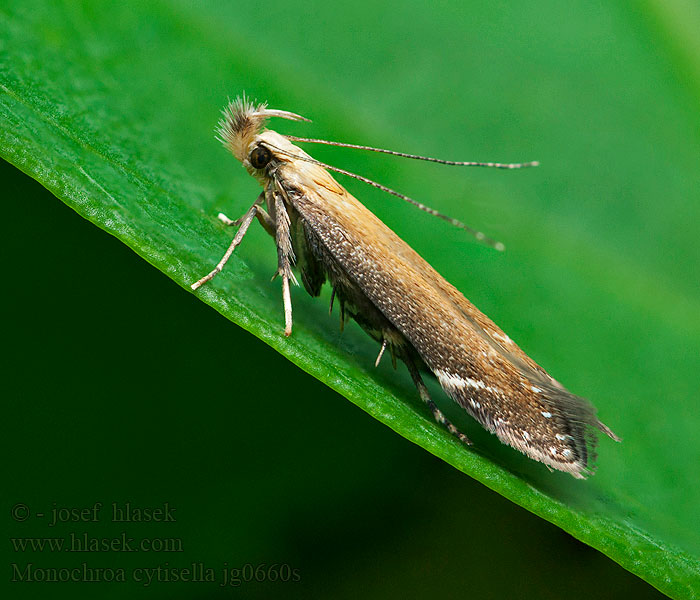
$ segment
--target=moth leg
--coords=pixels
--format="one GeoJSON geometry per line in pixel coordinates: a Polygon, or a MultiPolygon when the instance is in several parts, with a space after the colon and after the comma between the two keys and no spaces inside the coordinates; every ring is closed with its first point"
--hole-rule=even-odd
{"type": "MultiPolygon", "coordinates": [[[[255,216],[267,233],[273,237],[276,237],[276,223],[262,206],[258,205],[255,216]]],[[[243,218],[243,217],[236,220],[232,220],[222,213],[218,213],[218,217],[226,226],[236,226],[240,224],[243,218]]]]}
{"type": "MultiPolygon", "coordinates": [[[[241,224],[246,217],[248,213],[246,213],[238,219],[234,220],[231,219],[223,213],[218,213],[217,217],[224,225],[229,226],[237,226],[241,224]]],[[[264,195],[265,194],[261,193],[256,200],[255,204],[253,204],[258,206],[256,215],[260,221],[259,212],[264,211],[261,206],[264,199],[264,195]]],[[[269,215],[265,212],[265,216],[269,219],[269,215]]]]}
{"type": "Polygon", "coordinates": [[[256,213],[256,217],[261,225],[270,236],[276,237],[276,223],[268,213],[260,205],[256,213]]]}
{"type": "Polygon", "coordinates": [[[290,220],[283,202],[281,195],[276,194],[274,206],[275,220],[275,235],[278,254],[278,273],[282,279],[283,298],[285,319],[285,336],[290,336],[292,331],[292,309],[290,289],[289,283],[290,279],[295,283],[297,283],[295,278],[291,270],[291,265],[295,259],[291,241],[290,226],[290,220]]]}
{"type": "Polygon", "coordinates": [[[340,332],[343,333],[345,325],[348,320],[348,317],[345,308],[345,302],[341,297],[340,302],[339,312],[340,318],[340,332]]]}
{"type": "Polygon", "coordinates": [[[234,222],[220,212],[219,219],[227,225],[241,225],[225,254],[216,266],[211,272],[194,283],[189,287],[194,291],[215,277],[223,268],[231,256],[235,249],[241,242],[249,227],[259,208],[258,204],[262,197],[261,195],[245,214],[234,222]]]}
{"type": "Polygon", "coordinates": [[[334,287],[333,286],[331,294],[329,310],[329,314],[332,314],[335,296],[336,294],[336,288],[334,287]]]}
{"type": "Polygon", "coordinates": [[[436,421],[447,428],[448,431],[459,439],[463,443],[467,445],[473,445],[467,436],[458,430],[444,415],[435,404],[431,398],[427,389],[413,360],[405,357],[404,361],[419,392],[420,397],[429,407],[436,421]]]}
{"type": "Polygon", "coordinates": [[[379,366],[382,357],[386,349],[388,342],[388,341],[385,337],[382,342],[381,348],[375,362],[375,368],[379,366]]]}
{"type": "Polygon", "coordinates": [[[221,222],[227,226],[236,226],[240,224],[242,220],[243,217],[240,218],[236,220],[232,220],[224,214],[220,212],[217,216],[217,217],[221,222]]]}

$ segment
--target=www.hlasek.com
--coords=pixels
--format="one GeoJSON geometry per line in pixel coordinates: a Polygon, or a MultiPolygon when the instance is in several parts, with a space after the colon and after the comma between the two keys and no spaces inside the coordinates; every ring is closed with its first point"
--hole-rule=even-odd
{"type": "Polygon", "coordinates": [[[146,537],[137,539],[127,536],[126,531],[115,537],[100,537],[92,536],[85,532],[80,534],[73,532],[64,537],[25,537],[9,538],[14,552],[169,552],[183,552],[182,539],[173,537],[146,537]]]}

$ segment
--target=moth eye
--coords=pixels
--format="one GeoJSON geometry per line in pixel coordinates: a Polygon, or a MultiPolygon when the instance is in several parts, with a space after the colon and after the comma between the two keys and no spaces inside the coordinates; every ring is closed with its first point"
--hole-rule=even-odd
{"type": "Polygon", "coordinates": [[[262,146],[258,146],[251,152],[249,160],[253,167],[257,169],[261,169],[265,167],[270,161],[272,157],[271,153],[266,147],[262,146]]]}

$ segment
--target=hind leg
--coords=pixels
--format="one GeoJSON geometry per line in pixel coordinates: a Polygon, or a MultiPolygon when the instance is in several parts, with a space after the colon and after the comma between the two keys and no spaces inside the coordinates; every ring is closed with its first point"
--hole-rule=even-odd
{"type": "Polygon", "coordinates": [[[463,443],[467,445],[472,445],[472,443],[466,435],[461,432],[449,421],[435,404],[430,396],[429,392],[422,379],[417,367],[411,358],[403,358],[404,361],[418,390],[420,397],[429,407],[436,421],[447,428],[448,431],[456,437],[463,443]]]}

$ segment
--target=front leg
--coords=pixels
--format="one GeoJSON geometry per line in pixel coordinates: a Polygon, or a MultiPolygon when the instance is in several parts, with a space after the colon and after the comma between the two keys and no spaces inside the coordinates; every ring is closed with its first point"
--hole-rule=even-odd
{"type": "MultiPolygon", "coordinates": [[[[267,233],[274,238],[276,235],[276,226],[275,222],[272,218],[259,203],[255,215],[258,221],[267,233]]],[[[240,218],[236,220],[232,220],[223,213],[218,213],[218,219],[228,226],[236,226],[240,224],[243,218],[240,218]]]]}
{"type": "Polygon", "coordinates": [[[215,277],[223,268],[231,256],[235,249],[241,242],[258,211],[261,210],[259,204],[264,200],[264,195],[261,194],[247,212],[240,218],[234,221],[230,219],[221,213],[217,217],[227,225],[232,226],[241,225],[225,254],[213,270],[190,286],[193,291],[194,291],[215,277]]]}

